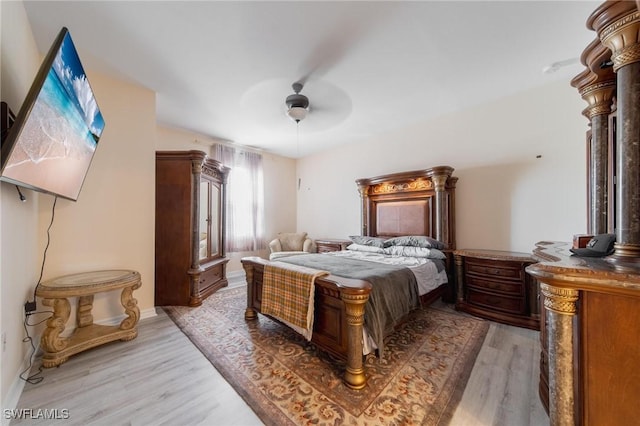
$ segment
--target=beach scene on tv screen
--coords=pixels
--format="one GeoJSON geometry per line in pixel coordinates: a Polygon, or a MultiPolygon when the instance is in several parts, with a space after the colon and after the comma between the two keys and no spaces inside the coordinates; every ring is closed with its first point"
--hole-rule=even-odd
{"type": "Polygon", "coordinates": [[[77,198],[104,127],[104,121],[70,36],[67,32],[44,83],[4,168],[3,176],[39,189],[73,199],[77,198]]]}

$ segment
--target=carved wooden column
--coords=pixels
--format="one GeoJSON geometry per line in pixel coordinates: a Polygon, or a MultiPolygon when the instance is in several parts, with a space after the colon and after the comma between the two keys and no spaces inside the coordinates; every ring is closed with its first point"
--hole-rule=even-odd
{"type": "MultiPolygon", "coordinates": [[[[199,233],[200,211],[201,206],[199,202],[194,202],[194,206],[191,217],[192,225],[191,234],[192,232],[191,242],[192,246],[191,251],[191,263],[190,268],[187,273],[191,282],[189,291],[190,297],[190,303],[192,307],[201,304],[202,300],[199,293],[199,281],[202,270],[200,266],[198,254],[199,252],[199,233]]],[[[200,194],[202,167],[202,159],[193,159],[191,162],[192,196],[192,200],[200,200],[200,194]]]]}
{"type": "Polygon", "coordinates": [[[361,235],[369,235],[368,225],[369,223],[369,214],[370,214],[369,210],[368,189],[368,185],[360,184],[358,182],[358,191],[360,196],[361,202],[361,235]]]}
{"type": "MultiPolygon", "coordinates": [[[[228,200],[227,195],[227,183],[229,172],[221,173],[216,170],[215,173],[220,179],[222,184],[220,187],[220,197],[221,203],[220,207],[219,230],[221,236],[220,239],[222,243],[219,248],[221,256],[226,257],[227,241],[226,229],[227,219],[227,204],[228,200]]],[[[226,268],[226,264],[222,267],[226,268]]]]}
{"type": "Polygon", "coordinates": [[[549,356],[549,404],[550,424],[556,426],[574,426],[576,422],[574,383],[575,373],[573,360],[575,343],[573,332],[579,294],[578,290],[558,288],[541,282],[540,288],[545,298],[545,308],[547,312],[547,332],[549,356]]]}
{"type": "Polygon", "coordinates": [[[450,241],[450,236],[448,235],[449,229],[449,225],[448,221],[449,213],[447,210],[447,198],[446,187],[447,181],[451,176],[453,169],[447,166],[443,166],[439,167],[434,167],[432,170],[431,178],[433,182],[435,191],[435,238],[440,241],[450,241]]]}
{"type": "Polygon", "coordinates": [[[612,110],[612,102],[615,89],[615,75],[611,67],[601,67],[610,60],[611,52],[602,45],[597,38],[585,49],[580,60],[588,68],[573,79],[570,84],[577,88],[581,96],[589,105],[582,113],[590,120],[591,134],[588,149],[589,156],[588,163],[588,227],[587,232],[591,234],[599,234],[613,232],[608,230],[609,217],[608,212],[608,179],[609,175],[608,164],[609,132],[608,117],[612,110]]]}
{"type": "Polygon", "coordinates": [[[617,75],[617,106],[618,122],[616,146],[617,157],[616,216],[616,242],[614,255],[610,258],[614,262],[640,262],[640,82],[640,14],[634,2],[607,2],[598,8],[590,18],[587,24],[596,30],[601,41],[612,52],[613,68],[617,75]]]}
{"type": "Polygon", "coordinates": [[[615,85],[614,81],[609,81],[588,86],[581,95],[589,100],[590,106],[585,110],[591,122],[592,131],[590,153],[590,213],[590,224],[588,232],[592,234],[600,234],[607,233],[608,221],[607,191],[608,185],[608,116],[611,112],[611,101],[615,85]]]}
{"type": "Polygon", "coordinates": [[[446,202],[445,198],[446,196],[445,189],[446,181],[448,177],[447,175],[433,175],[433,180],[435,188],[435,203],[436,207],[435,212],[436,212],[435,223],[435,238],[440,241],[447,241],[445,234],[447,230],[443,222],[443,217],[447,216],[443,214],[442,209],[446,202]]]}

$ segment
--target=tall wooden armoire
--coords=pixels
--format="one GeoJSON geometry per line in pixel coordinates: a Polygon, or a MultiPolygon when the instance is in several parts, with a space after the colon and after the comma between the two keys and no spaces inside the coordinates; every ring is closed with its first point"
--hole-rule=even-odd
{"type": "Polygon", "coordinates": [[[225,236],[225,191],[227,176],[230,169],[215,160],[208,158],[203,151],[157,151],[156,156],[155,276],[155,306],[178,305],[198,306],[208,296],[228,284],[226,277],[225,236]]]}

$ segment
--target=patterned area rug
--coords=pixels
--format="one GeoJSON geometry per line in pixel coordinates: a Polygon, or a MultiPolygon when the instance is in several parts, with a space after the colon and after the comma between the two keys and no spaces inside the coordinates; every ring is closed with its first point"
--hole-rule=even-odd
{"type": "Polygon", "coordinates": [[[373,424],[396,425],[433,425],[448,424],[461,397],[470,373],[489,326],[488,322],[460,314],[451,309],[430,307],[417,310],[386,340],[385,357],[381,360],[372,355],[366,356],[367,387],[357,392],[342,383],[344,363],[317,349],[292,330],[262,315],[255,321],[245,321],[246,291],[245,286],[218,291],[197,308],[181,307],[165,307],[166,312],[267,425],[360,425],[373,424]]]}

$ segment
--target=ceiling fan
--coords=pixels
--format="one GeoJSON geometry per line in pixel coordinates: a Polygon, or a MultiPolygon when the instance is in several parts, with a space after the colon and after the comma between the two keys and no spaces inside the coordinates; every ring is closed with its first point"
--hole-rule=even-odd
{"type": "MultiPolygon", "coordinates": [[[[310,111],[309,96],[313,98],[313,119],[305,124],[305,131],[309,134],[325,131],[342,123],[352,113],[352,101],[350,95],[344,90],[323,77],[345,58],[363,38],[390,17],[387,8],[380,9],[367,7],[363,4],[346,2],[343,6],[343,13],[338,14],[343,18],[335,21],[331,28],[326,28],[318,34],[318,38],[309,40],[308,54],[301,58],[296,59],[297,69],[283,68],[289,77],[285,78],[273,78],[257,82],[242,94],[241,103],[246,117],[250,117],[252,124],[272,132],[282,132],[272,138],[282,140],[282,135],[290,132],[288,117],[297,124],[306,118],[310,111]],[[294,93],[287,96],[283,93],[286,87],[292,87],[294,93]],[[283,114],[282,101],[285,97],[285,114],[283,114]],[[290,78],[295,78],[293,85],[290,78]],[[295,75],[288,74],[291,70],[295,75]]],[[[262,133],[260,137],[265,138],[268,133],[262,133]]]]}
{"type": "Polygon", "coordinates": [[[300,94],[300,92],[304,86],[300,81],[292,83],[292,87],[295,93],[291,95],[287,96],[285,103],[287,107],[287,111],[286,112],[287,116],[297,123],[298,123],[305,118],[309,110],[309,99],[304,95],[300,94]]]}

